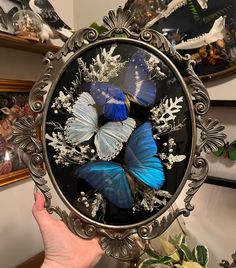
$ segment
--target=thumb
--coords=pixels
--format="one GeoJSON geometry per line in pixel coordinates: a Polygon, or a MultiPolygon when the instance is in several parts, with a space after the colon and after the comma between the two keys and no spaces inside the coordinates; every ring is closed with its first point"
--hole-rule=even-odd
{"type": "Polygon", "coordinates": [[[45,200],[44,195],[38,192],[37,191],[34,195],[35,199],[35,202],[32,209],[32,213],[34,217],[41,228],[44,224],[45,224],[51,221],[52,221],[52,219],[48,212],[46,210],[44,206],[45,200]]]}

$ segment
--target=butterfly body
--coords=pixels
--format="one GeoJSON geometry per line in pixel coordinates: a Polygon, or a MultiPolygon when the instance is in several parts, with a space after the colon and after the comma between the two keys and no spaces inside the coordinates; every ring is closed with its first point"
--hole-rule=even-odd
{"type": "Polygon", "coordinates": [[[155,157],[157,151],[157,147],[152,135],[152,127],[150,122],[146,122],[135,130],[128,142],[124,156],[124,166],[118,163],[105,161],[96,161],[85,164],[75,169],[75,176],[84,180],[94,188],[102,192],[105,198],[118,207],[123,209],[130,208],[132,205],[133,199],[132,192],[129,181],[130,179],[139,182],[147,187],[150,187],[154,189],[160,189],[165,181],[162,163],[159,158],[155,157]]]}
{"type": "Polygon", "coordinates": [[[230,143],[228,142],[225,143],[223,147],[218,147],[217,151],[213,152],[215,156],[219,157],[222,156],[226,157],[233,161],[235,161],[236,159],[236,140],[230,143]]]}
{"type": "Polygon", "coordinates": [[[128,117],[128,111],[126,103],[126,99],[124,94],[121,89],[108,83],[102,82],[87,82],[82,84],[82,89],[87,91],[91,94],[95,101],[97,105],[102,106],[103,106],[103,113],[105,117],[113,121],[123,121],[127,119],[128,117]]]}
{"type": "Polygon", "coordinates": [[[78,98],[74,104],[72,108],[72,112],[73,116],[67,119],[65,126],[65,131],[64,135],[67,142],[74,146],[77,146],[84,142],[88,141],[94,136],[94,144],[96,148],[98,156],[102,160],[110,160],[114,158],[121,150],[123,146],[123,143],[127,141],[136,125],[135,119],[129,118],[121,122],[109,122],[103,125],[104,126],[99,126],[99,121],[97,111],[95,107],[95,102],[91,95],[87,92],[83,92],[78,98]]]}

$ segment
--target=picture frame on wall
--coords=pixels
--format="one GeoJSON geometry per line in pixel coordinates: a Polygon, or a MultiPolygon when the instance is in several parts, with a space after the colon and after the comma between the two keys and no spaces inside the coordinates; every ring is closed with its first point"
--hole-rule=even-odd
{"type": "Polygon", "coordinates": [[[236,154],[235,117],[234,117],[236,109],[236,100],[211,100],[211,106],[210,113],[220,119],[220,121],[224,124],[225,128],[224,132],[228,136],[225,140],[225,144],[223,147],[219,147],[217,151],[207,156],[208,161],[210,166],[209,174],[205,182],[210,184],[236,189],[236,154]]]}
{"type": "Polygon", "coordinates": [[[10,184],[17,181],[23,180],[29,177],[29,173],[28,169],[22,161],[18,152],[12,140],[12,136],[15,126],[20,117],[33,117],[34,115],[29,108],[28,101],[29,93],[34,83],[33,81],[13,80],[0,80],[0,187],[10,184]]]}
{"type": "Polygon", "coordinates": [[[15,3],[18,1],[0,0],[0,32],[1,32],[9,34],[14,34],[14,31],[12,22],[12,18],[15,13],[19,10],[21,9],[19,4],[15,3]]]}
{"type": "Polygon", "coordinates": [[[151,28],[165,35],[170,42],[178,51],[181,55],[190,54],[192,59],[196,61],[195,71],[202,80],[214,79],[231,74],[236,72],[236,2],[233,0],[221,0],[217,1],[211,0],[189,0],[184,2],[177,0],[136,0],[132,1],[128,0],[125,5],[125,10],[130,9],[136,19],[137,27],[142,29],[151,28]]]}

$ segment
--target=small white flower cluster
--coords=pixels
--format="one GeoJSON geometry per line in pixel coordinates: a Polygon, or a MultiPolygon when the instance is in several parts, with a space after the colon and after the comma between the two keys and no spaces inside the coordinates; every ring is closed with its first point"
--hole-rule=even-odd
{"type": "Polygon", "coordinates": [[[145,61],[149,72],[150,74],[150,79],[164,80],[167,77],[165,73],[161,71],[161,69],[159,65],[160,64],[160,60],[156,57],[152,57],[152,56],[148,59],[150,60],[145,61]]]}
{"type": "Polygon", "coordinates": [[[54,113],[57,113],[62,109],[66,110],[69,113],[73,112],[72,111],[73,101],[74,103],[73,95],[76,91],[78,88],[81,82],[81,74],[78,72],[77,72],[74,79],[71,83],[69,90],[64,85],[63,90],[64,91],[59,91],[59,96],[55,98],[55,99],[52,105],[51,106],[52,109],[54,109],[54,113]]]}
{"type": "Polygon", "coordinates": [[[92,65],[91,63],[88,69],[87,66],[85,62],[84,62],[82,58],[78,58],[78,61],[79,69],[83,76],[85,81],[88,82],[109,82],[109,80],[113,78],[118,76],[118,74],[123,67],[125,66],[126,62],[127,61],[121,62],[121,57],[120,55],[116,55],[112,56],[113,53],[117,46],[116,44],[111,46],[110,50],[107,52],[105,48],[102,49],[100,55],[99,54],[95,57],[97,58],[92,58],[92,65]]]}
{"type": "Polygon", "coordinates": [[[157,140],[159,136],[165,134],[175,131],[179,130],[183,125],[184,120],[176,125],[175,123],[176,115],[180,111],[182,107],[179,103],[183,102],[183,97],[181,96],[180,98],[176,97],[174,101],[172,98],[168,99],[164,99],[160,102],[159,106],[157,106],[151,109],[151,119],[153,122],[153,129],[158,133],[154,135],[155,140],[156,138],[157,140]]]}
{"type": "Polygon", "coordinates": [[[167,148],[163,150],[165,151],[158,154],[158,155],[162,161],[163,165],[165,165],[167,169],[171,169],[174,163],[179,162],[181,162],[186,159],[186,156],[184,155],[174,155],[174,149],[173,149],[176,145],[176,144],[173,138],[169,138],[168,143],[163,143],[164,148],[167,148]]]}
{"type": "Polygon", "coordinates": [[[90,213],[93,218],[94,218],[98,215],[97,214],[99,210],[102,214],[103,216],[105,213],[105,205],[106,201],[103,198],[102,194],[97,192],[94,194],[94,198],[90,198],[88,194],[87,196],[84,192],[80,192],[80,197],[78,198],[78,202],[81,202],[86,208],[90,213]]]}
{"type": "Polygon", "coordinates": [[[141,210],[153,212],[152,211],[155,209],[161,206],[165,206],[166,205],[168,201],[172,196],[169,192],[161,190],[150,189],[145,191],[144,190],[142,198],[138,197],[136,201],[135,199],[135,203],[132,208],[133,212],[134,213],[141,210]]]}
{"type": "Polygon", "coordinates": [[[46,139],[52,141],[47,144],[54,148],[57,154],[55,156],[54,154],[55,163],[57,164],[61,164],[65,166],[67,166],[72,163],[77,164],[82,164],[88,161],[90,158],[89,154],[94,154],[94,150],[91,150],[89,145],[82,145],[77,147],[73,147],[67,143],[65,141],[64,135],[60,132],[54,133],[56,132],[52,132],[52,137],[48,134],[45,135],[46,139]]]}
{"type": "MultiPolygon", "coordinates": [[[[63,91],[59,91],[59,96],[55,98],[55,100],[53,104],[52,103],[51,108],[53,108],[55,113],[58,113],[59,110],[63,108],[69,113],[73,112],[72,111],[72,103],[73,97],[70,93],[66,95],[65,95],[63,91]]],[[[66,90],[65,87],[64,89],[66,90]]]]}

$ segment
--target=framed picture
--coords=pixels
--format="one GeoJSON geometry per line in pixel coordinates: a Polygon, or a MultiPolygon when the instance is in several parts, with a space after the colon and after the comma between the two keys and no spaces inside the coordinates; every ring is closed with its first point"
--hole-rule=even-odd
{"type": "Polygon", "coordinates": [[[183,55],[190,54],[192,59],[196,61],[195,71],[203,80],[221,77],[236,72],[236,2],[232,0],[221,0],[217,1],[211,0],[191,0],[187,1],[173,0],[169,0],[165,1],[161,0],[138,0],[130,1],[128,0],[124,9],[130,9],[135,17],[138,28],[152,28],[164,34],[171,43],[183,55]]]}
{"type": "Polygon", "coordinates": [[[18,1],[0,0],[0,32],[4,32],[12,34],[14,34],[14,31],[12,22],[12,18],[15,13],[19,10],[21,9],[19,4],[13,2],[17,2],[18,1]]]}
{"type": "Polygon", "coordinates": [[[74,234],[86,239],[100,236],[100,244],[107,254],[118,259],[129,259],[142,254],[137,243],[150,240],[160,235],[181,215],[188,216],[193,208],[191,200],[206,178],[208,170],[206,161],[199,157],[203,149],[210,153],[214,148],[215,144],[223,146],[224,135],[220,126],[211,118],[202,121],[202,116],[207,113],[210,102],[206,89],[195,73],[189,57],[183,57],[174,49],[164,36],[155,31],[145,31],[138,33],[132,31],[133,16],[119,7],[116,12],[112,9],[104,19],[105,31],[100,34],[92,28],[84,28],[75,33],[56,54],[50,54],[45,71],[30,91],[29,102],[38,116],[26,125],[25,118],[19,120],[14,133],[15,141],[25,157],[33,180],[46,199],[45,205],[47,210],[57,214],[74,234]],[[166,212],[178,196],[189,178],[193,179],[186,193],[184,208],[166,212]],[[55,205],[47,179],[51,180],[55,192],[71,212],[70,214],[55,205]],[[187,72],[191,84],[189,89],[178,69],[179,65],[187,72]],[[35,131],[41,125],[41,139],[35,139],[35,131]],[[59,71],[55,68],[60,60],[64,62],[59,71]]]}
{"type": "Polygon", "coordinates": [[[207,156],[209,163],[210,168],[209,171],[209,175],[206,180],[206,183],[232,188],[236,188],[236,153],[236,128],[235,123],[236,101],[234,100],[212,100],[211,105],[210,114],[215,116],[217,118],[224,124],[225,128],[224,132],[227,136],[224,147],[219,147],[218,151],[207,156]]]}
{"type": "Polygon", "coordinates": [[[17,121],[22,117],[34,116],[29,108],[28,101],[29,92],[34,82],[28,81],[6,80],[0,80],[0,186],[2,186],[21,180],[25,179],[29,177],[29,173],[26,167],[20,159],[19,153],[12,141],[12,134],[14,130],[14,126],[17,121]]]}

